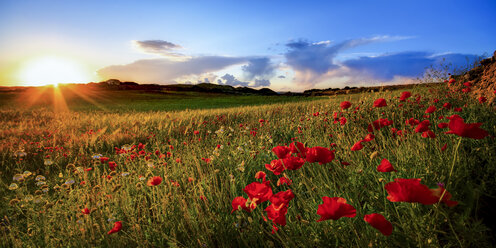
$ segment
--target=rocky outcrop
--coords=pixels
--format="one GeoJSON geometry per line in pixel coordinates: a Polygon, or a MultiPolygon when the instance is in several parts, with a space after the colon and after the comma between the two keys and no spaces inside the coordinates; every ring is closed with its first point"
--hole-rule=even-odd
{"type": "Polygon", "coordinates": [[[481,61],[479,66],[476,67],[464,74],[452,77],[459,83],[472,82],[473,85],[471,93],[474,94],[477,99],[484,96],[489,104],[496,104],[496,50],[492,57],[485,59],[481,61]]]}

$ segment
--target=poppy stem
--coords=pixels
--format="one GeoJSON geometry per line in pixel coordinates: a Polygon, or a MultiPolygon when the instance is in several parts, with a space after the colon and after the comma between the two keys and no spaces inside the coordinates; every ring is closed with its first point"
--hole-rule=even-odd
{"type": "MultiPolygon", "coordinates": [[[[461,143],[462,137],[460,137],[457,145],[455,149],[454,156],[452,164],[449,175],[447,182],[447,186],[450,182],[451,184],[450,179],[454,170],[454,168],[456,160],[459,147],[461,143]]],[[[443,193],[444,195],[444,192],[443,193]]]]}

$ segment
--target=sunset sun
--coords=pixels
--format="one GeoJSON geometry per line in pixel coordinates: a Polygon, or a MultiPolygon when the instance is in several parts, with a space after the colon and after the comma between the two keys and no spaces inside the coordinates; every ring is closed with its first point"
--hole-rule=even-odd
{"type": "Polygon", "coordinates": [[[18,79],[25,85],[35,86],[48,85],[57,85],[61,83],[86,83],[92,80],[91,72],[82,64],[67,58],[51,56],[41,57],[26,61],[20,68],[18,72],[18,79]]]}

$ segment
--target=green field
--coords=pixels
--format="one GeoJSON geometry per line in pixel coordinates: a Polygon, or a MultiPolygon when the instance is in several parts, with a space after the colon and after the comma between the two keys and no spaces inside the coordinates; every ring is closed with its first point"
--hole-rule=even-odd
{"type": "MultiPolygon", "coordinates": [[[[410,90],[412,95],[407,101],[399,102],[400,91],[387,91],[319,98],[209,95],[205,94],[154,94],[139,92],[92,92],[90,101],[66,94],[68,110],[57,112],[48,98],[40,98],[34,105],[23,104],[18,93],[2,93],[0,113],[0,194],[2,198],[0,205],[0,247],[329,247],[494,247],[494,224],[490,220],[496,193],[496,115],[492,106],[479,103],[473,95],[452,91],[445,84],[433,87],[418,86],[410,90]],[[285,163],[283,172],[277,175],[265,166],[278,158],[272,149],[278,146],[288,146],[295,141],[303,143],[308,151],[288,155],[306,161],[301,168],[292,170],[285,163]],[[264,196],[250,197],[243,189],[249,184],[264,181],[255,177],[259,171],[266,173],[267,184],[274,193],[291,190],[295,197],[278,206],[278,219],[270,209],[278,199],[261,200],[264,196]],[[455,114],[461,116],[466,123],[481,123],[488,136],[478,139],[445,133],[451,128],[440,128],[438,124],[452,121],[445,118],[455,114]],[[356,210],[356,215],[317,222],[321,217],[323,197],[342,197],[356,210]],[[409,198],[392,200],[395,193],[385,189],[398,178],[420,179],[428,195],[419,195],[417,188],[402,188],[398,194],[407,194],[409,198]],[[393,226],[391,235],[386,236],[364,221],[364,215],[379,213],[393,226]],[[310,148],[318,146],[334,154],[333,160],[322,163],[310,162],[310,148]],[[428,128],[435,136],[414,131],[418,125],[404,123],[411,118],[430,121],[428,128]],[[435,202],[425,203],[422,197],[433,197],[440,184],[447,190],[435,202]],[[379,173],[377,166],[386,158],[396,171],[379,173]],[[381,118],[392,122],[372,130],[367,130],[368,125],[381,118]],[[376,138],[362,143],[363,147],[352,152],[351,148],[371,132],[376,138]],[[374,100],[384,97],[387,107],[373,107],[374,100]],[[248,203],[232,207],[233,199],[242,196],[248,203]],[[341,110],[340,103],[346,100],[352,104],[349,109],[341,110]],[[157,185],[148,184],[155,175],[163,180],[157,185]],[[290,185],[277,183],[282,176],[291,181],[290,185]],[[457,205],[448,207],[448,194],[457,205]],[[118,221],[123,226],[108,234],[118,221]],[[424,113],[430,105],[437,109],[429,114],[424,113]],[[452,108],[442,107],[449,102],[452,108]]],[[[325,205],[339,212],[337,205],[325,205]]]]}

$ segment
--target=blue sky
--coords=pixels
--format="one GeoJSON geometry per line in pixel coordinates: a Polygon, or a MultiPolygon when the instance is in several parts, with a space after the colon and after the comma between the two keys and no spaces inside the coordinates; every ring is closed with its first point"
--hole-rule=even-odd
{"type": "Polygon", "coordinates": [[[54,55],[76,61],[94,72],[93,79],[100,80],[112,77],[144,83],[187,83],[208,82],[254,86],[267,86],[277,90],[302,90],[315,87],[321,88],[405,82],[422,73],[422,69],[448,55],[456,63],[465,63],[463,59],[485,54],[491,55],[496,48],[496,34],[493,30],[496,22],[496,0],[480,1],[249,1],[245,3],[228,1],[1,1],[0,6],[0,77],[0,85],[28,84],[15,77],[15,71],[22,67],[24,61],[38,57],[54,55]]]}

